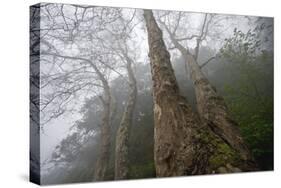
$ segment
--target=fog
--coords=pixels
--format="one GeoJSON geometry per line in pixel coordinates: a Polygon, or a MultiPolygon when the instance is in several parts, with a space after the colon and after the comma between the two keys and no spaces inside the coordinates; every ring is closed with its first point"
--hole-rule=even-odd
{"type": "MultiPolygon", "coordinates": [[[[130,138],[130,178],[136,178],[155,177],[153,166],[153,107],[151,70],[149,62],[149,53],[145,23],[143,17],[143,10],[138,9],[52,4],[41,4],[36,9],[40,9],[40,124],[40,160],[44,183],[49,184],[89,181],[93,179],[98,148],[99,138],[103,115],[104,86],[100,74],[108,82],[111,94],[115,101],[115,113],[111,112],[111,152],[114,153],[115,135],[121,120],[129,96],[128,73],[126,67],[126,60],[122,54],[124,50],[132,61],[132,68],[136,78],[138,92],[130,138]]],[[[256,157],[258,162],[264,159],[270,160],[273,151],[263,151],[264,148],[257,148],[257,144],[251,144],[253,138],[256,141],[270,139],[272,125],[262,138],[251,136],[251,127],[247,127],[250,123],[273,125],[273,112],[267,109],[273,109],[273,29],[273,19],[261,17],[197,13],[191,12],[158,11],[152,11],[162,32],[165,43],[170,53],[173,67],[182,95],[186,97],[195,111],[197,111],[195,93],[190,71],[179,51],[175,47],[168,32],[168,28],[184,47],[194,53],[198,44],[198,38],[202,33],[199,49],[198,64],[203,65],[202,70],[220,95],[224,97],[231,112],[241,127],[242,133],[250,144],[252,151],[260,150],[256,157]],[[244,75],[243,69],[251,71],[252,79],[244,75]],[[258,108],[265,108],[263,116],[259,116],[258,108]],[[253,48],[251,52],[242,46],[246,44],[253,48]],[[253,79],[258,92],[251,88],[253,79]],[[264,105],[259,106],[257,100],[262,100],[264,105]],[[253,96],[249,100],[246,95],[253,96]],[[243,111],[245,118],[241,117],[243,111]],[[254,46],[249,43],[258,44],[254,46]]],[[[110,154],[107,180],[113,180],[114,154],[110,154]]],[[[272,165],[259,163],[263,169],[270,169],[272,165]]]]}

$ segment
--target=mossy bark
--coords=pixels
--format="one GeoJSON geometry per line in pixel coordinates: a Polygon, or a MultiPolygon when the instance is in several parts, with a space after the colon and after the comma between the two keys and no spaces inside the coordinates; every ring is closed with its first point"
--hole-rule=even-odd
{"type": "Polygon", "coordinates": [[[127,69],[129,81],[129,95],[128,100],[126,104],[125,110],[124,110],[120,125],[117,132],[116,137],[115,159],[115,179],[126,179],[128,178],[129,168],[128,164],[129,160],[128,157],[129,145],[129,141],[130,129],[132,125],[133,121],[133,116],[136,102],[137,98],[137,83],[132,67],[132,61],[125,53],[125,58],[127,63],[126,67],[127,69]]]}
{"type": "Polygon", "coordinates": [[[210,124],[204,119],[200,118],[198,114],[193,112],[186,99],[180,95],[179,88],[172,67],[170,60],[170,56],[163,40],[162,33],[155,20],[151,10],[144,10],[144,16],[146,23],[148,36],[149,52],[153,83],[154,120],[155,132],[154,154],[157,177],[170,176],[176,176],[197,174],[220,173],[221,168],[227,172],[231,172],[243,170],[247,170],[247,166],[240,154],[235,150],[221,137],[216,134],[211,128],[210,124]]]}

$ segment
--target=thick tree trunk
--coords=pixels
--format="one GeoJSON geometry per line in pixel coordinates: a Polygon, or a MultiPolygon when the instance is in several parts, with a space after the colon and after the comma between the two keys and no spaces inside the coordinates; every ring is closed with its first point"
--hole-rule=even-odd
{"type": "Polygon", "coordinates": [[[204,166],[207,166],[208,152],[207,147],[206,150],[199,146],[200,142],[197,143],[197,139],[196,135],[200,135],[198,130],[204,126],[197,115],[193,113],[191,107],[187,102],[180,94],[177,82],[171,65],[169,52],[167,50],[162,37],[162,32],[159,28],[153,16],[152,11],[148,10],[144,10],[144,14],[148,34],[149,50],[149,55],[150,59],[153,83],[154,120],[155,132],[155,137],[154,156],[157,176],[176,176],[195,173],[204,173],[205,171],[204,166]],[[202,165],[198,166],[196,160],[200,160],[202,165]],[[197,155],[199,151],[200,148],[200,155],[197,155]]]}
{"type": "Polygon", "coordinates": [[[210,128],[230,146],[237,151],[246,164],[247,168],[245,166],[244,170],[257,170],[257,168],[253,158],[242,137],[239,129],[237,123],[233,120],[228,111],[227,107],[223,98],[219,95],[214,87],[210,83],[203,73],[200,67],[196,61],[193,55],[176,40],[171,32],[166,28],[172,41],[175,46],[181,53],[190,69],[191,78],[194,84],[195,92],[197,103],[197,109],[200,117],[207,121],[210,126],[210,128]]]}
{"type": "Polygon", "coordinates": [[[153,83],[154,121],[155,131],[155,140],[154,153],[157,176],[176,176],[192,174],[198,174],[231,172],[235,172],[243,170],[247,170],[248,166],[236,151],[231,148],[222,138],[215,134],[208,124],[195,113],[192,110],[186,99],[180,96],[179,88],[171,65],[169,52],[167,50],[162,37],[162,32],[159,28],[154,18],[151,10],[144,10],[144,16],[148,34],[149,52],[152,75],[153,83]]]}
{"type": "Polygon", "coordinates": [[[197,108],[199,115],[207,120],[212,125],[211,127],[215,133],[216,133],[221,137],[232,147],[238,151],[243,159],[251,163],[253,162],[253,158],[242,137],[240,131],[236,122],[231,118],[224,100],[217,92],[215,88],[210,84],[209,80],[205,77],[200,68],[198,64],[192,55],[186,55],[186,63],[188,63],[191,73],[191,77],[194,83],[195,91],[197,102],[197,108]]]}
{"type": "Polygon", "coordinates": [[[128,56],[124,56],[126,57],[127,67],[129,82],[129,95],[128,99],[122,118],[116,137],[115,159],[115,179],[127,179],[128,177],[129,168],[128,163],[129,137],[130,129],[132,125],[133,121],[133,116],[136,102],[137,98],[137,84],[135,76],[132,69],[132,61],[128,56]]]}

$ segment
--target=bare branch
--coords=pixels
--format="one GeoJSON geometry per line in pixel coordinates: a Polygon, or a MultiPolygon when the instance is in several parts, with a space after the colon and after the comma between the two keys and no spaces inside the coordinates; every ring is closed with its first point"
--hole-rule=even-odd
{"type": "Polygon", "coordinates": [[[177,22],[176,20],[176,24],[174,28],[172,34],[173,32],[174,36],[177,30],[181,20],[182,12],[179,12],[177,22]]]}
{"type": "Polygon", "coordinates": [[[176,48],[180,51],[187,54],[190,54],[189,50],[187,49],[175,39],[175,37],[167,26],[163,21],[159,20],[160,24],[164,26],[165,29],[168,33],[175,47],[176,48]]]}
{"type": "Polygon", "coordinates": [[[175,40],[179,41],[188,40],[192,40],[192,39],[200,37],[199,35],[193,35],[188,37],[178,38],[175,40]]]}
{"type": "MultiPolygon", "coordinates": [[[[62,55],[53,53],[45,52],[40,53],[43,55],[57,56],[56,57],[64,58],[68,59],[77,60],[83,61],[88,63],[92,66],[94,65],[96,67],[92,61],[88,59],[83,57],[78,57],[72,56],[62,55]]],[[[98,58],[98,61],[108,68],[110,69],[119,75],[119,76],[124,77],[121,73],[117,71],[112,67],[110,66],[106,63],[100,58],[98,58]]],[[[97,70],[99,69],[94,69],[97,70]]]]}
{"type": "Polygon", "coordinates": [[[203,24],[201,29],[201,33],[200,34],[198,38],[197,36],[196,43],[195,52],[194,57],[197,62],[199,52],[200,44],[202,40],[203,34],[204,36],[204,31],[207,19],[208,14],[205,14],[203,24]]]}
{"type": "Polygon", "coordinates": [[[64,15],[63,8],[64,5],[61,5],[61,14],[67,29],[68,31],[69,29],[69,27],[67,23],[64,15]]]}
{"type": "Polygon", "coordinates": [[[205,66],[211,61],[217,58],[217,56],[214,56],[210,58],[205,62],[201,65],[200,66],[201,69],[205,66]]]}

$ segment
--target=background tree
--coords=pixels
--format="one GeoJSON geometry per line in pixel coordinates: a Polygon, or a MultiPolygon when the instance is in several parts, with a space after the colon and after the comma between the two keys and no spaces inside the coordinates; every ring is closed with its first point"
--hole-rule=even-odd
{"type": "Polygon", "coordinates": [[[90,92],[90,95],[98,95],[103,105],[102,125],[100,128],[101,140],[99,144],[99,154],[97,162],[95,166],[95,180],[104,180],[110,155],[110,123],[112,100],[109,81],[109,76],[114,69],[111,63],[113,59],[107,51],[100,46],[93,45],[94,40],[98,40],[94,36],[100,32],[105,35],[104,30],[107,25],[116,21],[120,14],[120,9],[111,9],[100,7],[92,7],[66,6],[57,4],[55,5],[46,6],[44,13],[47,20],[42,27],[47,29],[45,36],[41,52],[44,64],[42,75],[42,90],[44,94],[41,101],[42,110],[46,113],[51,114],[46,121],[46,123],[54,118],[57,118],[65,112],[71,112],[76,104],[73,99],[85,98],[90,92]],[[62,48],[59,49],[55,48],[52,44],[56,44],[62,48]],[[54,24],[58,28],[52,28],[54,24]],[[106,15],[106,19],[101,18],[106,15]],[[49,58],[53,58],[52,62],[49,58]],[[94,20],[95,24],[92,24],[94,20]]]}

